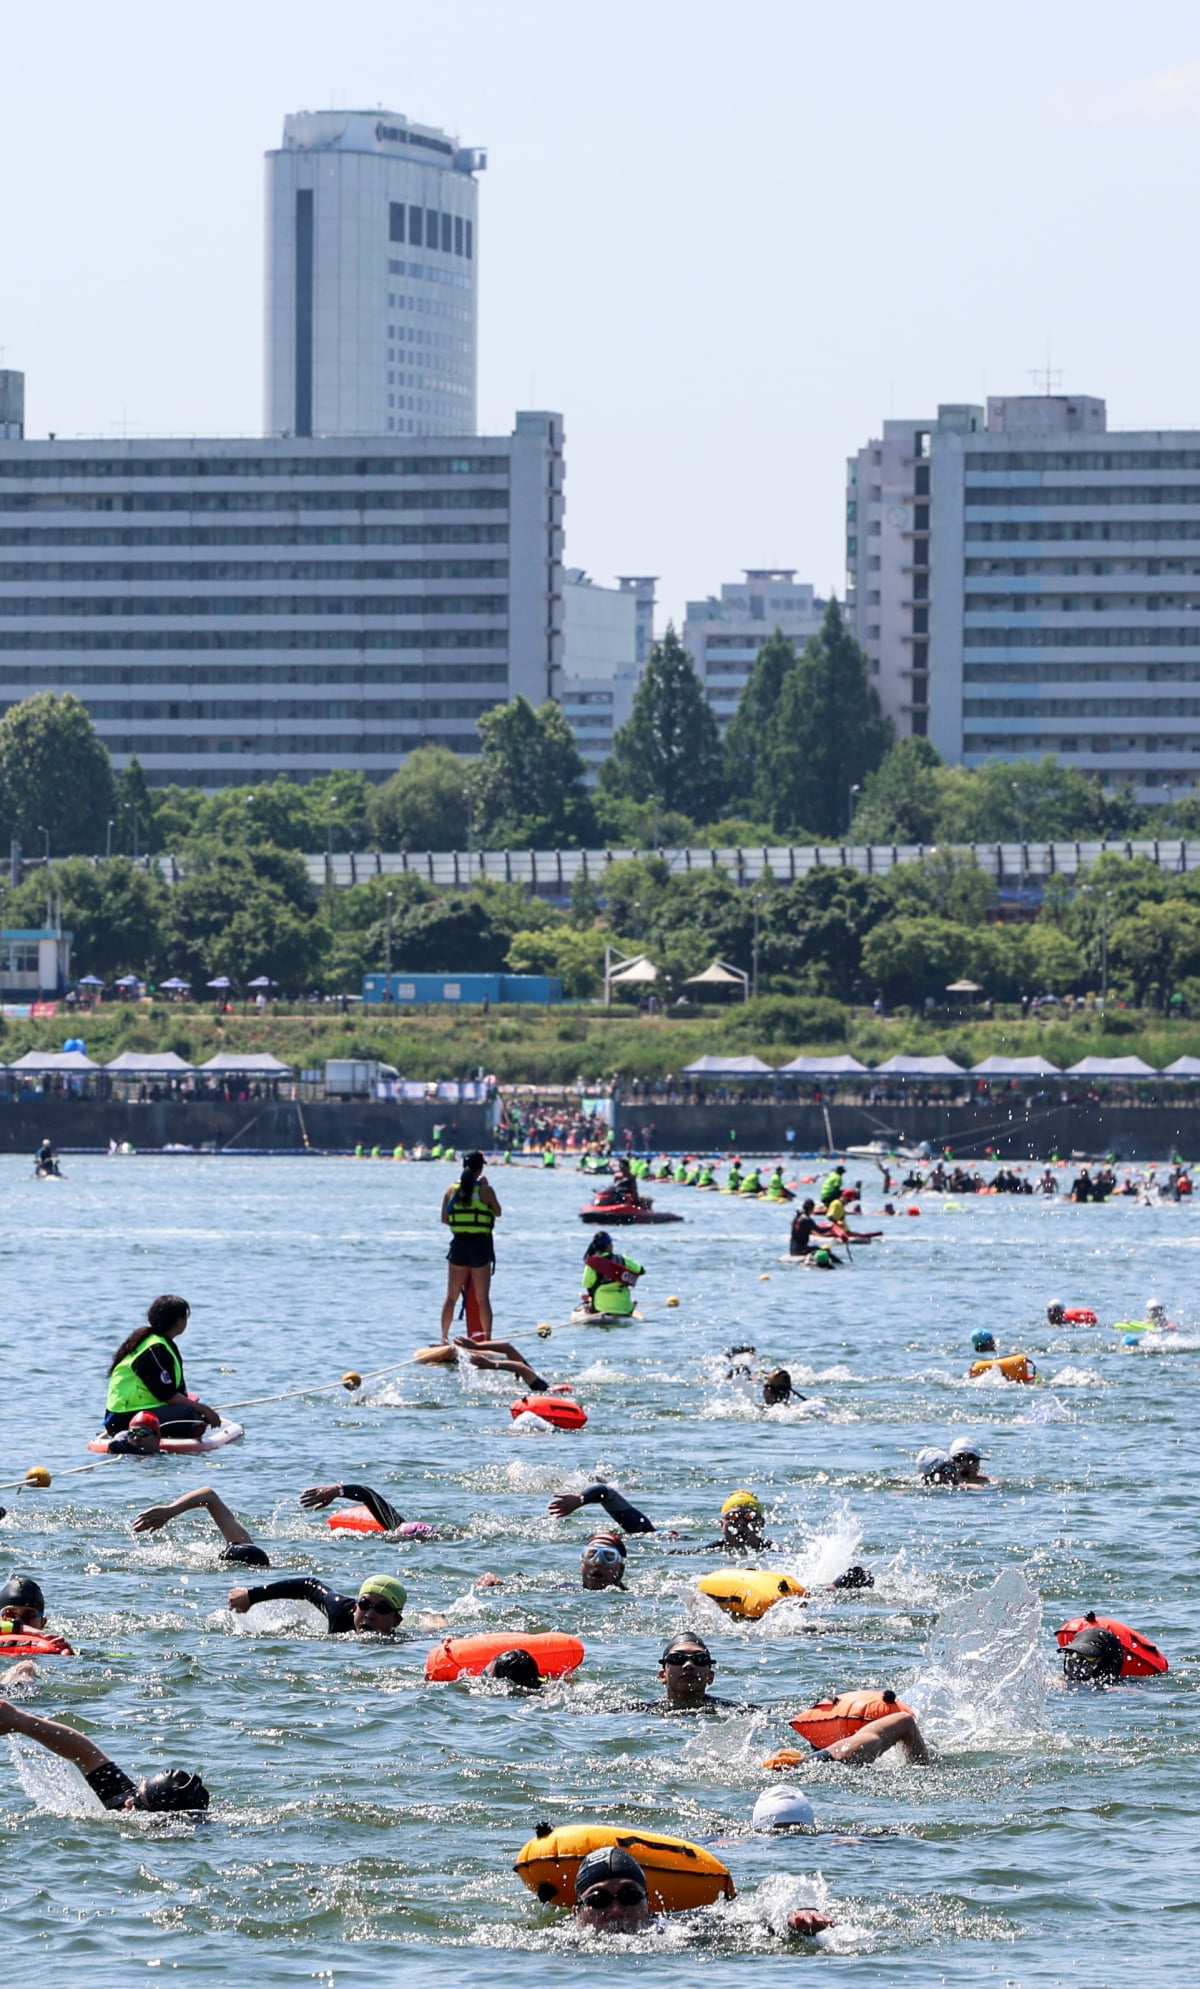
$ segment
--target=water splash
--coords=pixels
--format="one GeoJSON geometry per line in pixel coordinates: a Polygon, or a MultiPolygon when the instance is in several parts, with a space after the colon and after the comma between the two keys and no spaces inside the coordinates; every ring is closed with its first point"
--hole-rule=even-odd
{"type": "Polygon", "coordinates": [[[1027,1750],[1030,1732],[1046,1728],[1046,1702],[1052,1674],[1042,1650],[1042,1601],[1019,1570],[1007,1569],[987,1588],[952,1601],[940,1613],[925,1650],[926,1666],[903,1696],[912,1705],[929,1736],[940,1746],[957,1750],[999,1746],[1027,1750]]]}
{"type": "Polygon", "coordinates": [[[76,1768],[68,1762],[10,1736],[9,1745],[14,1767],[24,1791],[40,1810],[58,1816],[80,1819],[105,1815],[104,1806],[76,1768]]]}

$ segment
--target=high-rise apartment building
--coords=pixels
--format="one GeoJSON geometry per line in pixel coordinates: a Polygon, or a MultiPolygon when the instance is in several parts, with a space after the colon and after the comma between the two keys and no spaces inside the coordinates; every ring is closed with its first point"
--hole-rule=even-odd
{"type": "Polygon", "coordinates": [[[587,771],[588,786],[594,786],[599,767],[611,752],[615,732],[628,720],[641,671],[638,655],[647,609],[653,618],[654,580],[643,578],[630,585],[622,580],[616,589],[598,585],[580,568],[567,568],[563,585],[563,658],[561,704],[587,771]]]}
{"type": "Polygon", "coordinates": [[[854,578],[854,628],[876,663],[883,702],[905,729],[928,735],[946,760],[974,765],[988,758],[1055,755],[1114,786],[1129,781],[1148,802],[1192,786],[1200,767],[1200,615],[1200,431],[1107,431],[1105,402],[1090,396],[1034,395],[990,398],[986,408],[949,406],[923,421],[885,423],[883,437],[851,459],[848,566],[854,578]]]}
{"type": "Polygon", "coordinates": [[[816,597],[812,585],[795,582],[795,569],[746,569],[743,582],[722,584],[720,596],[687,603],[681,641],[693,660],[706,697],[723,731],[735,712],[755,657],[769,635],[778,629],[799,648],[819,630],[827,602],[816,597]]]}
{"type": "Polygon", "coordinates": [[[425,440],[106,441],[0,440],[0,710],[43,689],[74,692],[84,703],[119,766],[136,753],[151,782],[216,787],[290,774],[299,780],[346,766],[380,779],[425,741],[474,753],[480,713],[520,692],[536,704],[561,693],[563,436],[560,416],[520,412],[511,436],[425,440]]]}
{"type": "Polygon", "coordinates": [[[280,437],[473,435],[476,427],[476,323],[478,252],[477,172],[486,166],[486,153],[392,112],[320,111],[287,116],[281,148],[266,155],[265,434],[280,437]]]}

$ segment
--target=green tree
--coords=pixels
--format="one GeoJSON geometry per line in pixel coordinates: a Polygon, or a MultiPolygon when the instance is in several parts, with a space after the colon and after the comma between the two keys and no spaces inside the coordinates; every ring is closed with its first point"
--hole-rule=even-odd
{"type": "Polygon", "coordinates": [[[548,701],[536,710],[522,695],[485,713],[478,721],[482,749],[472,777],[476,842],[482,847],[573,847],[590,842],[595,832],[592,805],[585,786],[585,767],[559,705],[548,701]]]}
{"type": "Polygon", "coordinates": [[[885,877],[883,888],[895,916],[931,914],[970,925],[979,924],[998,899],[994,878],[981,867],[974,855],[940,847],[924,854],[918,862],[896,865],[885,877]]]}
{"type": "Polygon", "coordinates": [[[300,855],[267,847],[255,849],[210,848],[192,859],[193,866],[170,892],[163,936],[163,953],[173,972],[184,974],[199,993],[214,976],[225,974],[241,987],[255,974],[269,973],[285,991],[298,992],[319,983],[330,936],[327,924],[316,913],[314,896],[300,855]]]}
{"type": "Polygon", "coordinates": [[[4,912],[6,925],[40,925],[47,915],[47,893],[51,893],[65,928],[73,934],[72,971],[77,975],[92,973],[110,981],[127,971],[151,978],[158,970],[162,947],[162,929],[169,893],[156,872],[134,865],[127,857],[119,856],[104,864],[79,856],[56,862],[49,874],[38,869],[6,897],[4,912]]]}
{"type": "Polygon", "coordinates": [[[1047,753],[1039,759],[989,760],[976,769],[949,768],[939,777],[942,799],[938,838],[962,843],[1015,842],[1023,835],[1026,841],[1073,840],[1130,832],[1113,828],[1114,816],[1124,822],[1129,820],[1129,800],[1121,791],[1109,798],[1096,776],[1089,775],[1047,753]]]}
{"type": "Polygon", "coordinates": [[[1157,1007],[1165,1009],[1178,983],[1200,974],[1200,904],[1173,897],[1160,902],[1145,901],[1116,921],[1109,933],[1110,975],[1130,990],[1139,1006],[1151,995],[1157,1007]]]}
{"type": "Polygon", "coordinates": [[[116,779],[112,815],[112,850],[131,855],[148,855],[158,851],[163,847],[159,833],[157,799],[137,758],[134,754],[116,779]]]}
{"type": "Polygon", "coordinates": [[[70,693],[42,692],[9,708],[0,722],[0,818],[6,837],[14,837],[28,854],[41,853],[47,831],[52,855],[103,853],[114,800],[113,770],[107,749],[98,737],[85,706],[70,693]]]}
{"type": "Polygon", "coordinates": [[[607,792],[643,802],[653,800],[666,810],[687,810],[695,821],[711,819],[723,805],[723,778],[719,736],[715,718],[705,699],[691,659],[670,624],[662,641],[655,643],[634,698],[630,719],[616,732],[611,757],[600,767],[599,784],[607,792]]]}
{"type": "Polygon", "coordinates": [[[471,769],[452,750],[430,743],[414,750],[400,769],[372,793],[369,816],[376,847],[390,851],[441,851],[465,849],[468,837],[468,794],[471,769]]]}
{"type": "Polygon", "coordinates": [[[602,983],[606,934],[598,929],[583,930],[561,925],[533,931],[518,931],[509,942],[506,965],[515,974],[546,974],[562,977],[565,996],[572,999],[585,999],[595,995],[602,983]]]}
{"type": "Polygon", "coordinates": [[[846,630],[837,602],[831,599],[819,635],[809,640],[796,666],[784,679],[765,756],[765,773],[772,820],[779,834],[791,834],[801,826],[829,838],[844,836],[848,830],[852,787],[862,784],[883,759],[892,738],[892,724],[883,715],[876,690],[869,680],[867,656],[846,630]]]}
{"type": "Polygon", "coordinates": [[[769,816],[771,811],[766,769],[766,744],[772,737],[783,683],[798,661],[794,644],[777,629],[764,641],[750,670],[736,710],[726,730],[723,749],[724,772],[727,801],[735,810],[743,806],[769,816]]]}
{"type": "Polygon", "coordinates": [[[927,738],[903,737],[892,745],[880,765],[864,778],[850,833],[855,843],[883,845],[928,845],[937,841],[942,809],[942,794],[938,775],[942,765],[940,756],[927,738]]]}
{"type": "Polygon", "coordinates": [[[862,950],[863,972],[869,984],[880,988],[890,1002],[923,1003],[929,995],[940,1005],[949,984],[964,977],[982,981],[982,975],[973,971],[978,963],[975,933],[962,925],[932,916],[889,919],[875,926],[865,937],[862,950]]]}

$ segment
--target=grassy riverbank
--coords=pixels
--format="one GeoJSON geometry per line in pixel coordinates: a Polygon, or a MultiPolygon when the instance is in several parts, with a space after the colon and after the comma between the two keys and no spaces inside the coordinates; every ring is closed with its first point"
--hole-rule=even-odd
{"type": "Polygon", "coordinates": [[[462,1076],[481,1066],[504,1082],[562,1084],[584,1079],[677,1077],[684,1066],[705,1053],[756,1054],[776,1067],[800,1052],[823,1054],[845,1049],[870,1066],[898,1053],[944,1052],[966,1067],[992,1054],[1043,1056],[1063,1068],[1088,1055],[1139,1055],[1158,1068],[1182,1054],[1200,1055],[1200,1020],[1169,1020],[1127,1010],[1103,1016],[1087,1010],[1045,1021],[998,1014],[994,1022],[934,1020],[908,1016],[877,1018],[870,1009],[850,1010],[832,1002],[769,997],[698,1017],[639,1017],[626,1010],[574,1006],[560,1009],[498,1008],[431,1009],[391,1018],[375,1008],[342,1015],[334,1007],[218,1016],[208,1007],[146,1003],[31,1020],[5,1017],[0,1034],[0,1060],[11,1063],[27,1049],[57,1050],[68,1035],[83,1037],[89,1054],[101,1063],[126,1050],[172,1050],[198,1064],[219,1051],[270,1051],[299,1069],[316,1067],[333,1057],[379,1057],[413,1080],[462,1076]]]}

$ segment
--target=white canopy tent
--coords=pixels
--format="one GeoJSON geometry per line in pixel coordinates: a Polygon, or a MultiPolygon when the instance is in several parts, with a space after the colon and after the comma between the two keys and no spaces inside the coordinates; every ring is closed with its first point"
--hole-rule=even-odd
{"type": "Polygon", "coordinates": [[[851,1076],[870,1076],[870,1070],[857,1059],[848,1053],[827,1056],[799,1055],[780,1068],[779,1075],[824,1077],[851,1076]]]}
{"type": "Polygon", "coordinates": [[[1158,1071],[1136,1055],[1117,1058],[1086,1057],[1068,1068],[1065,1074],[1069,1076],[1101,1078],[1140,1078],[1158,1076],[1158,1071]]]}
{"type": "Polygon", "coordinates": [[[1023,1057],[1007,1057],[994,1055],[971,1067],[971,1074],[976,1076],[1030,1078],[1062,1075],[1061,1069],[1039,1055],[1023,1057]]]}
{"type": "Polygon", "coordinates": [[[875,1074],[905,1077],[963,1077],[966,1071],[943,1053],[925,1056],[896,1055],[875,1067],[875,1074]]]}

